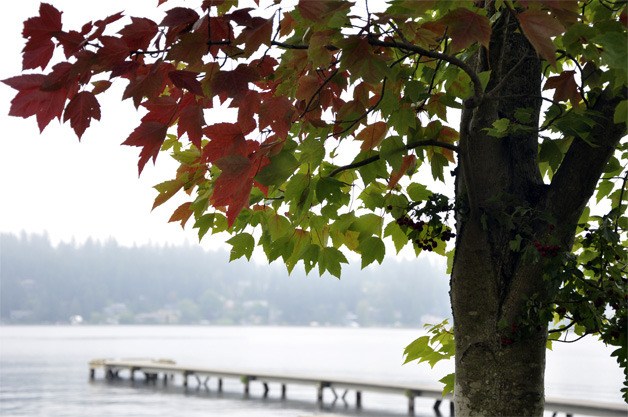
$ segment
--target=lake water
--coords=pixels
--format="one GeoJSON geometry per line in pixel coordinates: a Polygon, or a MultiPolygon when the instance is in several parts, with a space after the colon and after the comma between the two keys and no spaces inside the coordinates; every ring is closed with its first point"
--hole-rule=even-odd
{"type": "MultiPolygon", "coordinates": [[[[242,383],[226,379],[223,394],[216,393],[215,380],[209,384],[210,390],[182,389],[180,383],[154,387],[140,382],[133,384],[126,380],[113,383],[104,382],[100,371],[95,381],[89,382],[87,361],[97,358],[130,358],[135,357],[168,358],[188,365],[336,377],[346,377],[395,382],[416,382],[438,386],[437,380],[452,370],[450,364],[431,369],[426,365],[401,365],[403,348],[421,334],[416,330],[400,329],[178,326],[1,326],[0,331],[0,413],[1,417],[34,416],[57,417],[109,416],[124,417],[171,416],[231,416],[235,417],[308,416],[327,414],[354,414],[378,416],[405,414],[407,403],[401,395],[380,395],[363,392],[363,410],[357,413],[353,407],[354,398],[348,396],[349,407],[341,403],[333,405],[328,393],[322,408],[316,405],[314,387],[288,385],[288,401],[280,401],[278,386],[272,384],[269,399],[262,399],[260,385],[252,382],[250,399],[243,398],[242,383]]],[[[595,341],[586,339],[574,344],[557,344],[548,356],[546,379],[548,396],[615,402],[622,402],[620,393],[623,377],[613,358],[609,357],[610,349],[595,341]]],[[[418,416],[433,416],[431,400],[420,400],[416,403],[418,416]]],[[[442,412],[448,416],[448,407],[443,403],[442,412]]]]}

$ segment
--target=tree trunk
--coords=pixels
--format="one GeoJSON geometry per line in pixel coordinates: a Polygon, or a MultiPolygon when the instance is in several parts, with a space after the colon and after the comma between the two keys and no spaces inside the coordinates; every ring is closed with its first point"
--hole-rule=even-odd
{"type": "Polygon", "coordinates": [[[459,234],[451,291],[456,347],[456,357],[455,411],[457,416],[539,416],[543,415],[544,391],[545,347],[547,331],[545,326],[530,332],[520,332],[515,323],[502,323],[503,293],[500,289],[500,277],[491,253],[489,241],[479,219],[468,219],[459,234]]]}
{"type": "Polygon", "coordinates": [[[522,207],[536,212],[544,209],[546,190],[538,168],[538,123],[541,105],[541,63],[533,48],[520,32],[514,18],[505,12],[495,24],[489,50],[479,50],[474,63],[477,71],[492,71],[486,91],[493,91],[492,97],[465,107],[461,118],[460,167],[456,189],[457,205],[457,238],[451,285],[451,297],[456,348],[455,412],[457,416],[542,416],[544,405],[544,378],[547,325],[536,317],[530,317],[528,301],[537,298],[544,300],[548,292],[542,276],[542,266],[523,259],[521,251],[511,249],[509,244],[519,233],[528,243],[531,233],[542,233],[547,224],[534,215],[512,222],[514,214],[522,207]],[[522,123],[516,116],[517,109],[526,109],[532,114],[528,124],[531,129],[500,138],[490,137],[486,130],[498,119],[507,118],[512,123],[522,123]]]}
{"type": "Polygon", "coordinates": [[[455,410],[457,416],[543,416],[545,349],[553,299],[561,283],[543,276],[548,260],[539,256],[544,251],[534,245],[551,244],[561,251],[571,251],[578,220],[591,196],[607,162],[624,134],[624,125],[613,123],[613,112],[622,97],[613,97],[604,90],[597,95],[590,94],[591,113],[597,122],[589,133],[588,141],[575,137],[550,184],[545,185],[539,171],[538,154],[538,129],[541,106],[541,63],[534,49],[519,31],[516,19],[504,12],[494,24],[489,50],[481,48],[470,63],[478,72],[491,71],[485,97],[479,102],[466,101],[461,117],[459,163],[456,185],[456,208],[457,236],[450,291],[456,349],[455,410]],[[506,118],[513,124],[524,124],[516,114],[521,109],[528,111],[527,129],[519,129],[503,138],[492,137],[486,132],[496,120],[506,118]],[[531,260],[530,252],[538,258],[531,260]]]}

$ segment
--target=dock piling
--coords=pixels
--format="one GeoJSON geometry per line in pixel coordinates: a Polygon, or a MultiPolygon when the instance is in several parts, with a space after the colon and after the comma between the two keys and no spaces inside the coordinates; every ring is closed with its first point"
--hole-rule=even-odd
{"type": "MultiPolygon", "coordinates": [[[[89,362],[89,379],[96,379],[97,369],[103,369],[105,380],[118,380],[122,373],[125,377],[128,371],[131,382],[136,379],[135,372],[140,370],[145,376],[145,381],[154,383],[163,373],[163,385],[168,385],[168,378],[176,382],[175,375],[182,375],[183,387],[187,390],[189,383],[189,376],[193,374],[198,382],[197,389],[204,385],[209,392],[208,381],[215,376],[218,380],[218,392],[223,392],[223,379],[228,378],[239,379],[244,385],[244,397],[250,396],[250,381],[259,380],[263,385],[263,398],[269,398],[269,383],[281,383],[281,400],[286,399],[287,383],[313,385],[317,391],[316,401],[322,406],[325,388],[330,388],[335,403],[340,396],[347,407],[346,394],[355,389],[355,409],[362,408],[362,391],[369,391],[401,394],[407,397],[409,415],[414,414],[416,397],[435,399],[433,406],[436,416],[441,416],[440,407],[444,399],[440,388],[415,384],[401,384],[374,382],[355,379],[342,379],[338,378],[326,379],[304,375],[286,375],[270,373],[244,373],[240,370],[207,368],[203,367],[182,367],[169,360],[134,359],[120,360],[101,359],[89,362]]],[[[557,411],[570,417],[575,414],[602,415],[613,417],[626,417],[628,409],[625,404],[618,404],[607,402],[582,401],[550,398],[545,401],[545,411],[557,411]]],[[[454,416],[454,405],[450,394],[444,397],[449,400],[450,416],[454,416]]]]}

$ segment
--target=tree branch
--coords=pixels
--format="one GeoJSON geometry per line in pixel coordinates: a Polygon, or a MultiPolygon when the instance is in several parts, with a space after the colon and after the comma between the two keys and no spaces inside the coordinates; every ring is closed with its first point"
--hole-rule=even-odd
{"type": "Polygon", "coordinates": [[[467,107],[477,107],[484,95],[482,84],[476,72],[466,63],[457,57],[445,54],[440,52],[428,50],[406,42],[398,42],[394,40],[388,41],[382,41],[373,37],[369,36],[368,40],[370,45],[401,49],[407,51],[416,53],[428,57],[442,60],[460,68],[462,70],[470,77],[474,87],[474,96],[472,101],[468,102],[467,107]]]}
{"type": "Polygon", "coordinates": [[[574,226],[577,222],[584,207],[591,197],[606,164],[614,152],[621,139],[626,133],[626,123],[614,124],[613,117],[615,108],[619,102],[625,98],[626,92],[613,96],[607,88],[599,97],[591,109],[596,113],[597,124],[592,128],[587,142],[578,137],[574,139],[554,177],[549,187],[548,194],[548,204],[555,218],[574,226]]]}
{"type": "MultiPolygon", "coordinates": [[[[393,152],[401,152],[406,150],[410,150],[418,147],[431,146],[443,148],[458,152],[459,149],[458,146],[451,144],[434,140],[426,140],[422,141],[414,142],[409,143],[403,147],[393,152]]],[[[361,167],[377,161],[381,159],[380,154],[377,154],[363,160],[354,163],[339,167],[332,171],[329,175],[329,177],[333,177],[340,173],[344,171],[361,167]]]]}

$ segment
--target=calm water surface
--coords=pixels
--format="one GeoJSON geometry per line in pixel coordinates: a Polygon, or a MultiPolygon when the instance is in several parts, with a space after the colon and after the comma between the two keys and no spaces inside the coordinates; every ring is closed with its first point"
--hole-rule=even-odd
{"type": "MultiPolygon", "coordinates": [[[[264,416],[310,416],[324,413],[355,414],[353,397],[348,397],[349,407],[341,403],[332,405],[329,393],[322,409],[315,403],[315,391],[312,387],[288,385],[288,401],[280,401],[278,386],[271,384],[270,399],[261,399],[261,387],[252,384],[251,399],[243,399],[241,383],[226,379],[223,395],[215,392],[215,381],[210,381],[209,390],[183,390],[178,383],[165,388],[148,386],[140,381],[133,385],[129,382],[105,383],[100,372],[95,382],[88,381],[87,361],[96,358],[123,358],[142,357],[174,359],[179,364],[292,374],[361,378],[378,381],[423,383],[438,386],[437,380],[451,371],[452,365],[448,364],[431,369],[426,365],[401,365],[403,347],[420,335],[417,330],[397,329],[171,326],[1,326],[0,331],[0,417],[30,416],[62,416],[66,417],[97,416],[135,417],[180,415],[188,417],[213,416],[251,417],[264,416]]],[[[547,396],[622,402],[619,392],[623,375],[609,355],[612,350],[593,340],[584,340],[575,344],[559,344],[549,353],[546,374],[547,396]]],[[[399,395],[379,395],[366,392],[363,396],[363,410],[360,415],[405,415],[406,400],[399,395]]],[[[430,400],[417,402],[417,415],[432,416],[430,400]]]]}

